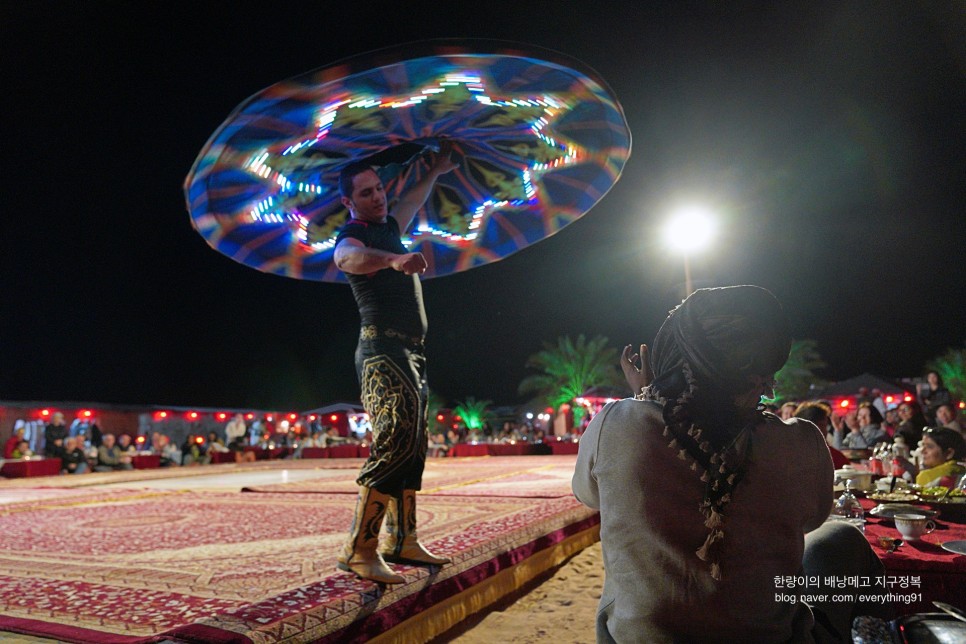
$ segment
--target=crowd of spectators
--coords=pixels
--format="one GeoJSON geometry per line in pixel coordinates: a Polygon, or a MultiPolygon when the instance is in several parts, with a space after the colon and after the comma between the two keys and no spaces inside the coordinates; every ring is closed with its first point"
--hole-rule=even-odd
{"type": "Polygon", "coordinates": [[[917,398],[909,396],[897,403],[886,403],[880,391],[860,392],[857,403],[844,408],[834,406],[828,401],[785,402],[774,411],[784,419],[796,417],[812,421],[824,432],[837,467],[849,461],[843,452],[862,451],[873,460],[883,464],[883,473],[913,481],[920,485],[953,487],[966,478],[966,467],[962,462],[966,457],[966,442],[957,412],[957,406],[936,371],[927,375],[928,385],[917,398]]]}
{"type": "MultiPolygon", "coordinates": [[[[158,454],[162,467],[203,465],[227,460],[214,454],[231,454],[230,460],[241,463],[254,461],[256,456],[252,449],[277,450],[281,458],[302,458],[304,449],[351,444],[367,445],[372,436],[341,435],[336,428],[318,425],[275,427],[264,427],[246,422],[242,414],[236,414],[221,431],[211,431],[206,435],[189,434],[180,445],[159,431],[139,437],[102,431],[93,418],[77,433],[66,425],[63,414],[56,412],[43,430],[43,442],[37,455],[32,451],[23,426],[17,427],[4,446],[3,459],[54,457],[61,459],[63,474],[78,474],[132,469],[136,454],[158,454]]],[[[877,454],[900,458],[909,479],[923,469],[924,439],[933,443],[924,433],[941,436],[935,432],[943,427],[962,438],[963,430],[956,403],[936,372],[930,372],[917,399],[888,404],[878,390],[858,392],[857,404],[842,408],[825,401],[787,401],[771,410],[784,419],[794,416],[812,421],[826,434],[828,443],[838,463],[847,461],[842,452],[853,450],[875,450],[877,454]]],[[[461,443],[540,443],[546,441],[548,429],[543,421],[523,421],[507,420],[496,428],[487,421],[475,429],[459,423],[452,426],[431,428],[427,438],[430,456],[443,456],[454,445],[461,443]]],[[[551,437],[555,440],[578,440],[584,422],[569,435],[551,437]]],[[[946,450],[956,451],[956,445],[950,444],[946,450]]]]}

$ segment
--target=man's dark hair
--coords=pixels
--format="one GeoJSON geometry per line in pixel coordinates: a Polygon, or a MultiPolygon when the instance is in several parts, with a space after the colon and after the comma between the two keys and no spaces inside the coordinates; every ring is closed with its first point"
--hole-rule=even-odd
{"type": "Polygon", "coordinates": [[[354,177],[362,173],[371,170],[375,171],[372,166],[365,162],[361,161],[355,161],[350,163],[342,169],[339,178],[339,186],[340,192],[343,197],[351,199],[353,190],[353,185],[354,177]]]}
{"type": "Polygon", "coordinates": [[[812,422],[817,425],[828,421],[829,417],[829,412],[828,408],[821,404],[816,402],[807,402],[800,405],[796,410],[794,415],[798,418],[804,419],[812,422]]]}

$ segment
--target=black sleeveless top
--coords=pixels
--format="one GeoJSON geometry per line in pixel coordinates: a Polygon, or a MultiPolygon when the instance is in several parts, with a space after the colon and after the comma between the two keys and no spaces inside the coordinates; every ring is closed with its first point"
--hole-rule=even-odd
{"type": "MultiPolygon", "coordinates": [[[[374,325],[382,329],[390,328],[415,337],[424,337],[428,326],[423,300],[420,280],[417,274],[408,276],[389,267],[367,275],[345,273],[359,309],[362,325],[374,325]]],[[[390,215],[385,223],[371,223],[351,218],[343,227],[337,238],[336,245],[348,237],[359,240],[367,247],[398,254],[405,254],[409,252],[401,242],[398,224],[390,215]]]]}

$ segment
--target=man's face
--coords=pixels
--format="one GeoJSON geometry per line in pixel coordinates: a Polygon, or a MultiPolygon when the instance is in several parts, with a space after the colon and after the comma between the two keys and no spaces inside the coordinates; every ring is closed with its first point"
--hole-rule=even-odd
{"type": "Polygon", "coordinates": [[[376,222],[382,222],[388,214],[386,196],[383,184],[374,171],[368,170],[353,177],[353,190],[351,198],[342,197],[342,202],[351,212],[354,217],[365,221],[376,222]]]}
{"type": "Polygon", "coordinates": [[[901,419],[905,421],[911,420],[913,416],[913,412],[912,408],[908,405],[900,405],[898,409],[898,414],[901,419]]]}
{"type": "Polygon", "coordinates": [[[862,427],[871,423],[871,413],[867,407],[862,407],[857,412],[857,420],[862,427]]]}
{"type": "Polygon", "coordinates": [[[931,372],[927,374],[927,381],[932,389],[936,389],[939,384],[939,379],[937,374],[931,372]]]}
{"type": "Polygon", "coordinates": [[[954,419],[954,415],[951,408],[948,405],[944,405],[939,407],[936,411],[936,417],[939,422],[944,425],[950,422],[954,419]]]}
{"type": "Polygon", "coordinates": [[[108,448],[113,447],[115,443],[115,437],[110,434],[103,436],[103,444],[108,448]]]}

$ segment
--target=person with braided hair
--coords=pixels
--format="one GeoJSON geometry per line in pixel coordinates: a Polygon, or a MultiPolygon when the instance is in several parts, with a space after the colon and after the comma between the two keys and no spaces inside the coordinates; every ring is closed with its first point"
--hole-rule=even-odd
{"type": "Polygon", "coordinates": [[[862,533],[850,524],[826,523],[832,504],[833,464],[823,435],[813,423],[795,417],[785,421],[763,410],[762,397],[773,397],[774,374],[786,362],[791,342],[787,318],[773,294],[755,285],[697,290],[668,315],[649,350],[644,344],[636,355],[625,347],[621,364],[636,397],[610,403],[597,414],[582,437],[572,485],[576,498],[601,512],[601,538],[606,576],[597,619],[598,642],[820,642],[848,641],[855,605],[831,602],[807,604],[790,595],[780,602],[775,579],[805,575],[871,576],[885,572],[862,533]]]}

